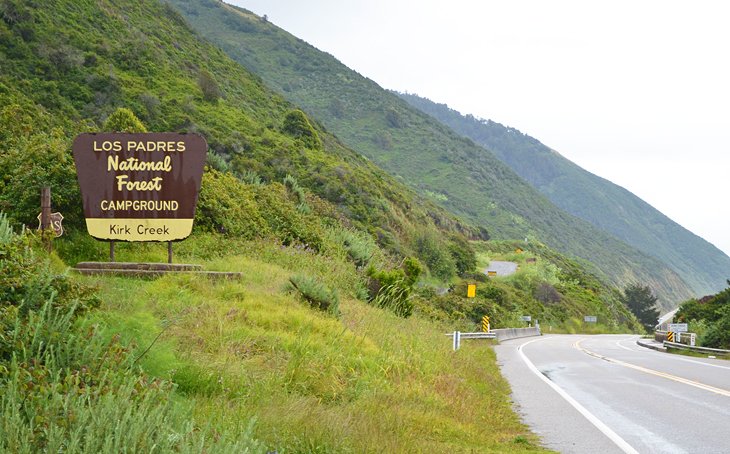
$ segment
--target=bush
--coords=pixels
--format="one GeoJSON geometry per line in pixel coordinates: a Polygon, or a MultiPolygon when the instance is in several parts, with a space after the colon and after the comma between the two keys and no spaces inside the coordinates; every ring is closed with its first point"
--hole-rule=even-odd
{"type": "Polygon", "coordinates": [[[289,245],[298,243],[319,252],[325,245],[324,230],[318,217],[311,214],[299,211],[294,203],[288,197],[285,187],[277,182],[268,185],[255,187],[255,197],[261,211],[261,215],[267,223],[270,230],[281,240],[284,245],[289,245]]]}
{"type": "Polygon", "coordinates": [[[365,233],[350,229],[338,228],[334,230],[335,240],[342,244],[349,257],[358,268],[367,266],[378,251],[378,248],[373,238],[365,233]]]}
{"type": "Polygon", "coordinates": [[[339,315],[339,297],[336,291],[331,289],[322,283],[315,279],[304,275],[295,275],[289,278],[289,282],[293,289],[297,291],[303,299],[309,303],[311,307],[335,315],[339,315]]]}
{"type": "Polygon", "coordinates": [[[454,276],[456,271],[456,267],[453,259],[445,244],[441,241],[436,233],[432,231],[427,231],[417,236],[415,242],[415,249],[418,256],[426,265],[433,276],[443,281],[450,281],[454,276]]]}
{"type": "Polygon", "coordinates": [[[420,263],[417,259],[408,257],[404,260],[402,269],[388,270],[378,270],[372,266],[367,270],[368,280],[368,288],[370,296],[369,302],[376,307],[385,308],[389,309],[397,315],[404,317],[411,316],[413,309],[413,303],[411,299],[411,295],[413,288],[419,277],[422,271],[422,267],[420,263]]]}
{"type": "Polygon", "coordinates": [[[450,253],[455,265],[457,274],[462,277],[467,273],[474,271],[477,265],[476,254],[474,250],[467,240],[462,235],[452,235],[448,247],[449,253],[450,253]]]}
{"type": "MultiPolygon", "coordinates": [[[[54,128],[50,133],[31,134],[26,137],[17,137],[9,143],[1,144],[0,161],[0,210],[5,211],[12,222],[28,225],[37,223],[36,217],[39,211],[41,187],[47,186],[51,188],[53,210],[63,212],[68,224],[78,227],[83,225],[82,205],[73,160],[70,153],[69,144],[62,131],[54,128]]],[[[0,121],[0,129],[4,128],[4,123],[0,121]]]]}
{"type": "Polygon", "coordinates": [[[546,282],[538,284],[538,285],[534,292],[534,297],[539,301],[545,304],[552,304],[560,302],[562,300],[562,296],[553,286],[546,282]]]}
{"type": "Polygon", "coordinates": [[[229,165],[227,161],[221,155],[214,151],[208,151],[206,158],[206,165],[219,172],[224,173],[229,172],[229,165]]]}
{"type": "Polygon", "coordinates": [[[296,200],[298,210],[305,214],[312,212],[307,203],[306,195],[303,188],[299,185],[297,180],[292,175],[287,174],[283,181],[284,185],[288,192],[294,195],[296,200]]]}
{"type": "Polygon", "coordinates": [[[409,317],[413,311],[413,304],[410,298],[411,288],[407,286],[404,279],[399,279],[388,285],[381,286],[374,298],[371,300],[371,304],[380,308],[387,308],[399,316],[404,317],[409,317]]]}
{"type": "Polygon", "coordinates": [[[282,129],[287,134],[301,141],[307,148],[316,149],[320,149],[322,145],[320,138],[316,131],[312,126],[306,115],[300,109],[296,109],[289,112],[285,117],[282,129]]]}
{"type": "Polygon", "coordinates": [[[203,95],[204,100],[213,103],[217,102],[222,95],[221,89],[210,72],[204,69],[200,71],[198,80],[198,84],[201,91],[203,95]]]}
{"type": "Polygon", "coordinates": [[[118,108],[107,118],[103,125],[103,130],[110,132],[139,133],[146,133],[147,129],[144,125],[130,109],[124,108],[118,108]]]}
{"type": "Polygon", "coordinates": [[[730,305],[726,304],[716,311],[716,321],[710,324],[701,340],[701,344],[706,347],[728,349],[730,349],[730,305]]]}
{"type": "Polygon", "coordinates": [[[198,425],[190,418],[188,409],[176,406],[172,400],[173,387],[171,383],[147,377],[135,366],[134,355],[115,339],[108,343],[93,329],[81,331],[73,323],[76,313],[75,308],[57,309],[49,302],[24,316],[16,315],[13,325],[14,356],[4,369],[0,366],[0,446],[2,452],[229,452],[265,452],[264,447],[253,438],[250,423],[234,433],[222,434],[198,425]]]}
{"type": "Polygon", "coordinates": [[[210,170],[204,173],[195,218],[196,225],[201,229],[247,239],[265,236],[270,230],[260,212],[254,188],[243,184],[232,175],[219,172],[215,170],[210,170]]]}

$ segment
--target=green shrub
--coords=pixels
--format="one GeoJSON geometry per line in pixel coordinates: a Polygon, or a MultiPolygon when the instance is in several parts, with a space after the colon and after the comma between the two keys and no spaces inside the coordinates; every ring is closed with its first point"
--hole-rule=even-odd
{"type": "Polygon", "coordinates": [[[300,140],[307,148],[316,149],[320,149],[322,145],[320,138],[316,131],[312,126],[305,113],[298,109],[296,109],[289,112],[285,117],[282,130],[289,135],[300,140]]]}
{"type": "Polygon", "coordinates": [[[318,217],[310,213],[304,213],[298,210],[295,205],[288,197],[285,187],[278,183],[255,187],[255,197],[261,211],[261,215],[267,223],[270,230],[285,245],[300,244],[319,252],[325,246],[324,229],[318,217]]]}
{"type": "Polygon", "coordinates": [[[410,257],[406,257],[403,262],[402,267],[405,277],[405,283],[410,286],[414,286],[418,279],[421,275],[423,271],[423,267],[421,263],[416,258],[410,257]]]}
{"type": "Polygon", "coordinates": [[[311,212],[311,210],[307,204],[306,195],[303,188],[299,185],[297,180],[292,175],[287,174],[283,181],[284,185],[288,192],[289,192],[295,196],[297,205],[297,209],[302,213],[307,214],[311,212]]]}
{"type": "MultiPolygon", "coordinates": [[[[99,301],[91,288],[80,284],[66,275],[51,273],[47,259],[33,250],[32,244],[35,239],[32,233],[28,232],[22,235],[13,235],[9,241],[0,242],[0,295],[0,307],[13,306],[19,308],[24,312],[37,309],[48,300],[52,301],[54,307],[68,307],[74,304],[79,312],[98,306],[99,301]]],[[[4,218],[0,224],[8,222],[4,218]]]]}
{"type": "Polygon", "coordinates": [[[389,309],[397,315],[404,317],[410,316],[413,311],[413,303],[411,299],[411,295],[413,288],[421,273],[422,267],[417,259],[408,257],[404,261],[401,269],[387,270],[378,270],[374,266],[370,266],[367,271],[368,281],[368,288],[370,296],[369,302],[376,307],[385,308],[389,309]]]}
{"type": "Polygon", "coordinates": [[[189,409],[176,406],[171,398],[173,387],[171,383],[149,378],[138,368],[133,350],[121,345],[115,337],[109,342],[92,327],[79,326],[79,315],[98,305],[99,301],[92,289],[67,276],[51,274],[46,254],[34,252],[34,238],[31,233],[20,235],[12,233],[6,216],[0,212],[0,359],[0,452],[245,452],[264,452],[264,447],[253,438],[250,423],[228,433],[218,433],[207,427],[200,427],[189,417],[189,409]]]}
{"type": "Polygon", "coordinates": [[[211,73],[203,68],[199,73],[198,84],[200,89],[203,95],[203,99],[209,102],[214,103],[222,96],[222,92],[218,84],[211,73]]]}
{"type": "Polygon", "coordinates": [[[76,315],[99,305],[99,300],[92,288],[81,284],[67,276],[54,274],[50,270],[46,257],[35,252],[32,247],[34,238],[31,232],[26,232],[22,235],[12,233],[6,216],[0,212],[0,231],[3,237],[0,243],[0,313],[0,364],[10,358],[17,345],[16,336],[18,327],[12,323],[15,318],[22,317],[48,303],[55,309],[65,311],[73,309],[73,314],[76,315]]]}
{"type": "Polygon", "coordinates": [[[474,271],[477,265],[476,254],[474,250],[467,240],[462,235],[451,235],[448,250],[453,260],[458,275],[463,276],[467,273],[474,271]]]}
{"type": "Polygon", "coordinates": [[[392,283],[380,287],[377,293],[370,303],[376,307],[387,308],[396,314],[402,317],[409,317],[413,311],[413,304],[410,298],[411,294],[411,288],[407,286],[403,278],[392,283]]]}
{"type": "Polygon", "coordinates": [[[358,268],[366,267],[378,251],[378,247],[372,237],[365,233],[353,229],[337,228],[333,233],[336,240],[343,246],[349,257],[358,268]]]}
{"type": "Polygon", "coordinates": [[[261,177],[253,170],[248,169],[238,176],[244,183],[255,186],[259,186],[263,185],[263,181],[261,177]]]}
{"type": "Polygon", "coordinates": [[[443,281],[448,281],[452,279],[456,272],[456,266],[450,252],[448,251],[447,247],[434,231],[427,231],[420,234],[416,237],[414,247],[419,259],[423,261],[430,271],[433,276],[443,281]]]}
{"type": "Polygon", "coordinates": [[[214,151],[208,151],[206,158],[206,164],[213,169],[220,172],[225,173],[229,171],[229,164],[221,155],[214,151]]]}
{"type": "MultiPolygon", "coordinates": [[[[9,143],[1,144],[0,161],[0,211],[5,211],[12,222],[27,225],[37,225],[36,217],[39,211],[40,192],[42,187],[47,186],[51,188],[53,210],[62,212],[66,219],[65,224],[79,227],[83,225],[82,205],[73,160],[70,153],[69,143],[61,130],[55,129],[47,133],[32,134],[25,137],[17,137],[9,143]]],[[[0,130],[4,126],[0,122],[0,130]]]]}
{"type": "Polygon", "coordinates": [[[105,120],[102,130],[110,132],[139,133],[144,133],[148,131],[145,126],[139,119],[129,108],[118,108],[105,120]]]}
{"type": "Polygon", "coordinates": [[[292,288],[297,291],[302,298],[309,303],[311,307],[330,313],[334,315],[339,315],[339,297],[336,290],[331,289],[316,279],[303,275],[295,275],[289,278],[289,282],[292,288]]]}
{"type": "Polygon", "coordinates": [[[717,320],[710,324],[705,333],[700,340],[702,345],[706,347],[728,349],[730,349],[730,305],[726,304],[716,311],[717,320]]]}
{"type": "Polygon", "coordinates": [[[259,210],[259,206],[256,200],[256,192],[253,187],[244,185],[231,174],[225,174],[212,169],[204,173],[195,218],[196,226],[204,230],[215,232],[246,239],[251,239],[264,236],[270,231],[259,210]]]}

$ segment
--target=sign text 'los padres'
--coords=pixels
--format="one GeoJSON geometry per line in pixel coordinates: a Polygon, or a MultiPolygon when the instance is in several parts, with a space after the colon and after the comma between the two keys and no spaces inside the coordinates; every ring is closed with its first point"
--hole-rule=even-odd
{"type": "Polygon", "coordinates": [[[153,133],[140,134],[106,133],[102,134],[81,134],[74,140],[73,151],[82,197],[88,233],[96,238],[106,240],[139,241],[168,241],[184,239],[191,233],[197,200],[200,189],[207,148],[205,140],[197,134],[153,133]]]}

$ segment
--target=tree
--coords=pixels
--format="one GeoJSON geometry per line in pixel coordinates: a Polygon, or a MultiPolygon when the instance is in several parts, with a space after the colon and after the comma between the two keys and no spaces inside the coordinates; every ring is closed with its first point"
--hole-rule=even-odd
{"type": "Polygon", "coordinates": [[[147,130],[143,123],[139,119],[130,109],[124,108],[117,108],[106,120],[103,125],[102,130],[110,132],[139,133],[145,133],[147,130]]]}
{"type": "Polygon", "coordinates": [[[659,311],[656,307],[657,298],[653,293],[650,287],[635,283],[630,285],[625,288],[621,300],[637,318],[647,331],[652,331],[658,322],[659,311]]]}

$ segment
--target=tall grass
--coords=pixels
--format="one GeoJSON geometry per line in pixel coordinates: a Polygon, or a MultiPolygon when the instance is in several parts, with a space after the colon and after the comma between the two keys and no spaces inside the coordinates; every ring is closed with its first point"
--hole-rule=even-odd
{"type": "Polygon", "coordinates": [[[1,369],[0,381],[3,385],[0,394],[0,452],[78,452],[101,453],[136,452],[265,452],[264,446],[252,437],[253,426],[246,420],[241,420],[236,431],[222,433],[207,425],[199,426],[188,414],[189,408],[172,402],[174,387],[171,383],[148,377],[137,368],[129,351],[116,341],[106,342],[91,326],[82,331],[73,325],[75,307],[64,311],[54,308],[49,300],[39,311],[31,311],[26,318],[16,317],[12,332],[13,343],[18,347],[9,363],[1,369]]]}
{"type": "Polygon", "coordinates": [[[83,320],[98,302],[88,287],[67,276],[53,275],[44,251],[34,251],[32,237],[16,235],[7,226],[7,222],[0,212],[0,267],[0,417],[0,452],[71,452],[94,453],[143,452],[157,453],[176,452],[265,452],[264,446],[253,437],[251,418],[239,418],[224,431],[190,418],[190,404],[175,401],[175,383],[146,375],[138,363],[139,355],[132,347],[120,342],[118,336],[102,336],[95,325],[83,320]]]}
{"type": "Polygon", "coordinates": [[[508,386],[500,376],[491,350],[486,344],[469,344],[455,354],[443,334],[448,328],[413,315],[407,319],[353,298],[352,285],[359,280],[353,263],[333,261],[314,254],[258,244],[241,247],[247,256],[219,257],[205,266],[242,271],[242,280],[217,283],[193,276],[172,276],[150,281],[89,278],[100,285],[106,301],[103,317],[108,332],[133,333],[141,351],[161,332],[162,336],[138,363],[151,374],[177,384],[177,398],[189,404],[195,420],[206,420],[217,430],[229,433],[239,421],[257,420],[252,436],[283,452],[307,453],[316,452],[514,452],[539,451],[535,439],[520,423],[510,407],[508,386]],[[308,273],[340,292],[340,319],[310,309],[282,289],[295,273],[308,273]]]}

